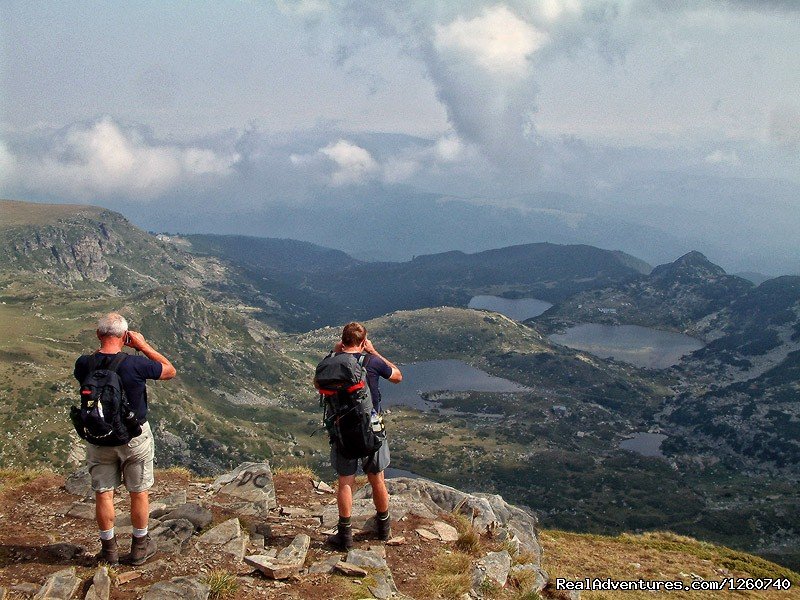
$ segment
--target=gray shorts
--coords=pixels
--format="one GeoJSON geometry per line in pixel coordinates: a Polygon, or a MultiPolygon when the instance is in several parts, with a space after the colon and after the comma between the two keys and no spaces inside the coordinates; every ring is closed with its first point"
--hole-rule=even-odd
{"type": "Polygon", "coordinates": [[[153,465],[154,457],[154,446],[152,433],[149,423],[145,423],[142,427],[142,433],[127,444],[113,447],[93,445],[87,442],[87,463],[91,477],[92,489],[96,492],[102,492],[114,490],[124,482],[128,492],[140,492],[148,490],[154,483],[153,465]]]}
{"type": "Polygon", "coordinates": [[[348,476],[355,475],[360,461],[363,470],[365,474],[376,474],[385,470],[390,465],[390,455],[388,439],[384,439],[379,449],[369,456],[359,459],[348,459],[343,457],[338,454],[335,444],[331,444],[330,457],[332,466],[339,476],[348,476]]]}

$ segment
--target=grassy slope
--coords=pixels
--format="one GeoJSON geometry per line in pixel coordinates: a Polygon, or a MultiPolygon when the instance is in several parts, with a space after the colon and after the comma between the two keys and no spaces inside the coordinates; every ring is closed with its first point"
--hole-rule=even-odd
{"type": "Polygon", "coordinates": [[[0,214],[2,218],[0,222],[0,229],[26,225],[42,225],[52,223],[60,219],[79,215],[92,217],[101,213],[103,209],[95,206],[64,204],[45,204],[25,202],[10,200],[0,200],[0,214]]]}
{"type": "Polygon", "coordinates": [[[623,534],[615,537],[572,533],[555,530],[544,530],[539,537],[544,548],[543,565],[553,581],[556,577],[577,580],[587,577],[631,581],[641,579],[691,582],[697,576],[709,581],[720,581],[727,577],[789,579],[793,589],[756,592],[730,591],[674,591],[657,593],[644,591],[619,592],[599,591],[582,592],[581,597],[587,600],[602,600],[620,598],[635,600],[651,599],[662,594],[670,598],[692,600],[710,600],[743,598],[786,599],[799,597],[800,574],[753,555],[670,533],[657,532],[640,535],[623,534]]]}

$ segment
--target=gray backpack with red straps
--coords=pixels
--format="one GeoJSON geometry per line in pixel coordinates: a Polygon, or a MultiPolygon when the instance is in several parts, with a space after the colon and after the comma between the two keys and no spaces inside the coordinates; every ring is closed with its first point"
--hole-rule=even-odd
{"type": "Polygon", "coordinates": [[[354,459],[369,456],[379,449],[383,440],[372,428],[371,420],[373,409],[371,396],[366,380],[366,369],[365,364],[368,359],[366,353],[356,356],[349,353],[338,353],[332,352],[321,361],[316,368],[315,377],[320,395],[320,402],[324,410],[323,422],[328,432],[332,443],[336,444],[337,451],[343,458],[354,459]]]}

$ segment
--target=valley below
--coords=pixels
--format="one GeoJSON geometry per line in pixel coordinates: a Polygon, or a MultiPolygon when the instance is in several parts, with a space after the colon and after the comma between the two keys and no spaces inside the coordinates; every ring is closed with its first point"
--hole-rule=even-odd
{"type": "Polygon", "coordinates": [[[3,202],[4,225],[0,226],[0,421],[0,468],[46,467],[67,471],[82,462],[82,446],[65,416],[77,393],[71,370],[77,355],[94,350],[94,322],[104,311],[119,310],[179,367],[176,381],[150,384],[150,401],[159,467],[184,466],[201,475],[216,474],[245,461],[266,459],[279,466],[304,465],[329,474],[327,439],[319,430],[320,410],[311,382],[315,363],[335,345],[343,322],[363,319],[377,350],[401,366],[407,378],[398,386],[382,383],[394,468],[464,489],[501,493],[508,501],[530,507],[546,527],[589,533],[671,531],[748,550],[796,569],[800,566],[800,405],[800,278],[777,278],[757,286],[725,272],[694,252],[653,270],[633,257],[583,246],[534,244],[474,254],[448,253],[420,257],[405,263],[367,263],[332,250],[293,241],[219,236],[154,236],[134,228],[121,216],[101,209],[3,202]],[[560,338],[564,331],[588,326],[649,328],[672,336],[663,348],[645,336],[626,340],[629,354],[606,352],[560,338]],[[475,297],[496,297],[507,302],[476,309],[475,297]],[[630,439],[651,441],[629,451],[630,439]]]}

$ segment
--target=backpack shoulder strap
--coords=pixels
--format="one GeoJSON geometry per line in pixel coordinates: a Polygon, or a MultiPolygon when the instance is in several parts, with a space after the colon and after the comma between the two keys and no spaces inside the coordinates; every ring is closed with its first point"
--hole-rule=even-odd
{"type": "Polygon", "coordinates": [[[111,361],[109,365],[105,368],[108,370],[116,373],[118,368],[122,363],[128,356],[128,354],[124,352],[119,352],[111,361]]]}
{"type": "Polygon", "coordinates": [[[87,355],[86,373],[87,375],[98,369],[101,361],[102,360],[97,353],[92,353],[94,354],[87,355]]]}

